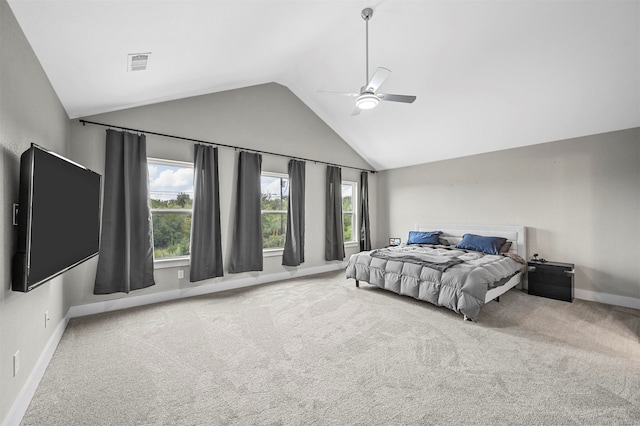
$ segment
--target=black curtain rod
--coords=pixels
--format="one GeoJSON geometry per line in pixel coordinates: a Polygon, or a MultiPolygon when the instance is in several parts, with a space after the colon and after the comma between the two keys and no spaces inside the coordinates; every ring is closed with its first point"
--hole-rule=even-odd
{"type": "Polygon", "coordinates": [[[310,162],[324,164],[335,167],[348,168],[372,173],[376,173],[376,171],[351,166],[347,166],[323,161],[291,156],[282,154],[230,145],[200,140],[186,137],[178,136],[131,128],[79,119],[79,122],[84,125],[89,124],[128,131],[138,133],[149,134],[176,139],[180,140],[205,144],[231,149],[247,151],[262,154],[269,155],[310,162]]]}

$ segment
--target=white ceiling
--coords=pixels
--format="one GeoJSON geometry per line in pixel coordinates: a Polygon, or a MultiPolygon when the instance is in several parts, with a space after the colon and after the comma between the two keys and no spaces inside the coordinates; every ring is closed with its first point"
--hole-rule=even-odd
{"type": "Polygon", "coordinates": [[[188,1],[7,0],[71,119],[146,104],[271,82],[284,84],[375,168],[381,170],[640,126],[640,0],[559,0],[414,1],[398,0],[244,0],[188,1]],[[371,74],[380,65],[393,71],[379,91],[418,96],[413,104],[383,102],[375,109],[353,117],[354,98],[317,93],[321,90],[356,91],[365,83],[365,24],[359,14],[364,7],[372,7],[375,11],[369,25],[371,74]],[[147,72],[126,71],[127,53],[152,52],[147,72]]]}

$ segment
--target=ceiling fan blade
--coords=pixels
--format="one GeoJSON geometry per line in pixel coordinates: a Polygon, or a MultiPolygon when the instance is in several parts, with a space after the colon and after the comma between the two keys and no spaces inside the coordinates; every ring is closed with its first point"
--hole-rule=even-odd
{"type": "Polygon", "coordinates": [[[379,67],[368,83],[365,89],[370,92],[375,92],[381,85],[390,74],[392,72],[388,69],[383,67],[379,67]]]}
{"type": "Polygon", "coordinates": [[[406,103],[412,103],[416,100],[416,96],[403,95],[387,94],[379,93],[375,95],[379,98],[379,99],[387,101],[401,102],[406,103]]]}
{"type": "Polygon", "coordinates": [[[359,93],[342,92],[330,91],[318,91],[318,93],[333,94],[345,96],[355,97],[359,96],[359,93]]]}

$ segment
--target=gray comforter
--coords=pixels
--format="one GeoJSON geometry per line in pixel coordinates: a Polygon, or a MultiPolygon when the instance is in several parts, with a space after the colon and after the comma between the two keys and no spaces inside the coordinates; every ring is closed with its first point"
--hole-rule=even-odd
{"type": "Polygon", "coordinates": [[[439,306],[443,306],[465,315],[469,318],[475,320],[481,307],[484,303],[488,289],[503,283],[523,268],[521,259],[500,255],[489,255],[478,252],[455,249],[437,246],[403,246],[385,249],[361,252],[351,256],[346,269],[346,277],[366,282],[399,294],[426,301],[439,306]]]}

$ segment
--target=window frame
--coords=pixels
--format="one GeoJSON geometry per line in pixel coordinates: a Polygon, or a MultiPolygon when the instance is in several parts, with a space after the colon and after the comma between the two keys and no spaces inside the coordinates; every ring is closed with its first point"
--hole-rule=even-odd
{"type": "MultiPolygon", "coordinates": [[[[159,259],[155,259],[155,243],[153,247],[154,253],[154,268],[157,269],[181,266],[188,266],[190,263],[190,254],[186,255],[167,257],[159,259]]],[[[147,157],[147,167],[151,164],[170,166],[176,167],[189,168],[193,171],[195,166],[193,162],[167,159],[152,157],[147,157]]],[[[152,223],[153,225],[153,216],[155,212],[160,214],[167,213],[189,213],[193,221],[193,209],[165,209],[151,208],[150,204],[150,211],[152,223]]],[[[149,203],[150,203],[152,190],[149,186],[149,203]]],[[[195,194],[191,192],[192,204],[195,200],[195,194]]],[[[189,235],[189,241],[191,241],[191,229],[189,235]]]]}
{"type": "MultiPolygon", "coordinates": [[[[358,193],[359,187],[357,182],[353,181],[345,180],[341,180],[341,200],[342,198],[342,185],[351,185],[352,189],[352,208],[351,212],[352,220],[352,236],[353,240],[348,241],[344,241],[344,246],[352,246],[359,245],[359,234],[358,211],[359,204],[358,193]]],[[[344,234],[344,215],[349,212],[342,211],[342,216],[343,232],[344,234]]]]}
{"type": "MultiPolygon", "coordinates": [[[[282,255],[284,251],[284,244],[283,247],[263,248],[263,257],[268,257],[282,255]]],[[[281,173],[265,171],[261,171],[261,176],[276,178],[289,180],[289,175],[286,173],[281,173]]],[[[270,213],[284,214],[288,221],[288,210],[261,210],[261,222],[265,212],[270,213]]],[[[262,186],[261,188],[261,195],[262,193],[262,186]]],[[[264,246],[264,239],[263,244],[264,246]]]]}

